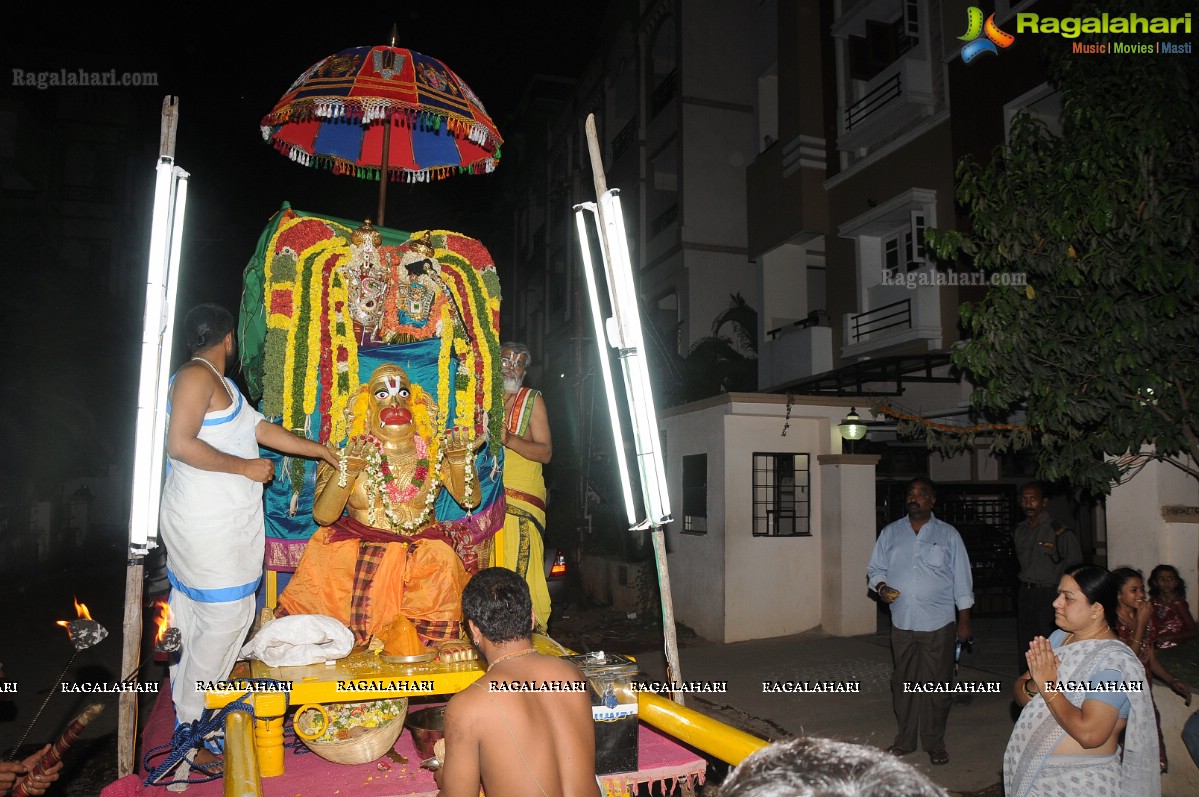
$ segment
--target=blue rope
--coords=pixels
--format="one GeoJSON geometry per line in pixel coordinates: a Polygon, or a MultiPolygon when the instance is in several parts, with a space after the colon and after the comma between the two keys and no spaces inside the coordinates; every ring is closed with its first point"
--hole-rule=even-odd
{"type": "MultiPolygon", "coordinates": [[[[263,690],[249,690],[219,710],[205,709],[200,719],[181,724],[176,728],[169,743],[158,746],[146,752],[143,757],[143,767],[148,773],[143,785],[165,786],[175,784],[198,784],[212,781],[223,777],[223,773],[214,773],[205,766],[196,764],[193,759],[188,757],[191,751],[203,745],[205,738],[214,731],[223,728],[226,715],[231,712],[248,712],[255,720],[259,718],[247,700],[253,694],[259,691],[282,691],[276,688],[281,682],[275,679],[261,678],[239,678],[235,680],[253,684],[263,684],[274,688],[263,690]],[[184,759],[188,761],[190,767],[206,776],[198,779],[176,780],[157,782],[158,778],[170,771],[184,759]],[[150,759],[167,750],[171,750],[165,761],[157,767],[151,768],[150,759]]],[[[290,706],[290,691],[286,695],[285,717],[290,706]]]]}

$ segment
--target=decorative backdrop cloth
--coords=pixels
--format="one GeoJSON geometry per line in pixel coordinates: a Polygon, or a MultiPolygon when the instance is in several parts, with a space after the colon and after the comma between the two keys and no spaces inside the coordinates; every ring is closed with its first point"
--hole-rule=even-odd
{"type": "MultiPolygon", "coordinates": [[[[464,414],[474,419],[477,434],[488,433],[491,441],[477,455],[474,468],[481,504],[469,514],[443,492],[436,503],[436,517],[471,573],[478,568],[481,547],[503,525],[502,448],[498,443],[503,401],[491,387],[498,382],[499,285],[492,256],[479,241],[448,231],[429,231],[445,288],[453,293],[459,315],[453,342],[446,339],[444,322],[421,329],[404,328],[413,342],[391,345],[357,344],[345,307],[345,287],[339,280],[340,268],[351,261],[350,235],[356,222],[293,210],[286,203],[260,236],[258,248],[245,269],[239,333],[242,366],[252,395],[261,395],[264,413],[313,438],[338,444],[344,439],[343,409],[349,396],[384,362],[396,362],[436,401],[447,429],[464,414]],[[490,417],[490,428],[482,429],[482,418],[490,417]]],[[[290,573],[297,566],[305,544],[317,528],[311,516],[316,470],[315,463],[263,453],[276,461],[276,479],[266,488],[266,568],[290,573]]],[[[378,227],[383,242],[378,251],[386,262],[397,264],[412,236],[406,232],[378,227]]]]}

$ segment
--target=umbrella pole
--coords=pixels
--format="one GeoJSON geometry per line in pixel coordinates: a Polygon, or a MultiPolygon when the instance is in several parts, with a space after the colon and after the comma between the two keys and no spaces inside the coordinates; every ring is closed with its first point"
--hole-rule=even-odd
{"type": "Polygon", "coordinates": [[[381,228],[385,226],[385,208],[388,177],[388,157],[389,153],[392,122],[391,118],[385,118],[382,151],[378,206],[377,215],[377,226],[381,228]]]}

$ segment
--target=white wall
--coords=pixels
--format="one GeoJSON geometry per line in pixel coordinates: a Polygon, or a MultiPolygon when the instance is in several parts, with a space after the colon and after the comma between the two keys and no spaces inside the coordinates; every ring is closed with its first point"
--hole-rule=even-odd
{"type": "MultiPolygon", "coordinates": [[[[831,598],[837,604],[834,633],[864,633],[873,630],[863,618],[874,616],[874,608],[865,595],[865,559],[855,554],[856,547],[839,543],[827,552],[822,545],[822,522],[828,491],[823,489],[820,454],[840,454],[840,440],[835,427],[848,410],[848,403],[838,401],[830,406],[799,403],[793,406],[787,436],[781,436],[786,416],[785,396],[735,393],[670,411],[659,421],[666,432],[667,474],[675,522],[667,529],[668,555],[676,617],[706,638],[727,642],[794,634],[822,625],[822,611],[831,598]],[[754,537],[752,533],[752,454],[757,453],[805,453],[809,455],[809,518],[811,537],[754,537]],[[682,456],[701,453],[708,454],[708,532],[704,535],[682,534],[682,456]],[[840,559],[848,549],[855,561],[842,565],[840,559]],[[838,583],[828,584],[830,574],[838,583]]],[[[873,544],[873,465],[853,477],[854,491],[867,493],[866,501],[855,500],[868,516],[863,526],[843,502],[835,516],[853,526],[862,525],[873,544]]]]}
{"type": "Polygon", "coordinates": [[[672,513],[675,520],[666,529],[668,560],[676,619],[694,629],[701,637],[723,642],[725,575],[724,542],[724,499],[722,467],[724,449],[722,407],[717,406],[684,415],[671,415],[660,419],[660,428],[665,431],[666,470],[672,513]],[[708,470],[707,535],[682,534],[682,457],[695,454],[707,454],[708,470]]]}
{"type": "Polygon", "coordinates": [[[1160,508],[1171,505],[1199,506],[1199,481],[1173,466],[1151,460],[1131,481],[1115,486],[1106,502],[1106,518],[1109,568],[1129,565],[1142,571],[1147,578],[1152,568],[1160,563],[1173,564],[1190,587],[1189,599],[1193,609],[1196,602],[1196,587],[1199,583],[1199,526],[1193,524],[1165,523],[1160,508]]]}
{"type": "Polygon", "coordinates": [[[818,420],[793,416],[787,437],[780,437],[783,412],[766,416],[728,415],[724,421],[728,456],[726,482],[726,595],[725,642],[795,634],[821,624],[820,472],[815,456],[829,446],[822,438],[827,434],[818,420]],[[752,453],[809,453],[810,537],[753,537],[752,532],[752,453]]]}

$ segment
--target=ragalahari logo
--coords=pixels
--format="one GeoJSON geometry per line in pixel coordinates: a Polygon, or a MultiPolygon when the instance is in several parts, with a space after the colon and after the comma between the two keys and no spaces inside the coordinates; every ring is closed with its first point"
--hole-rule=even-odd
{"type": "Polygon", "coordinates": [[[998,54],[998,49],[1005,49],[1014,43],[1015,37],[999,28],[994,21],[994,14],[987,17],[984,24],[983,11],[977,7],[971,7],[967,9],[968,19],[968,28],[966,34],[957,38],[968,43],[961,49],[961,56],[964,62],[968,64],[978,56],[984,53],[998,54]],[[979,37],[985,34],[985,38],[979,37]]]}

